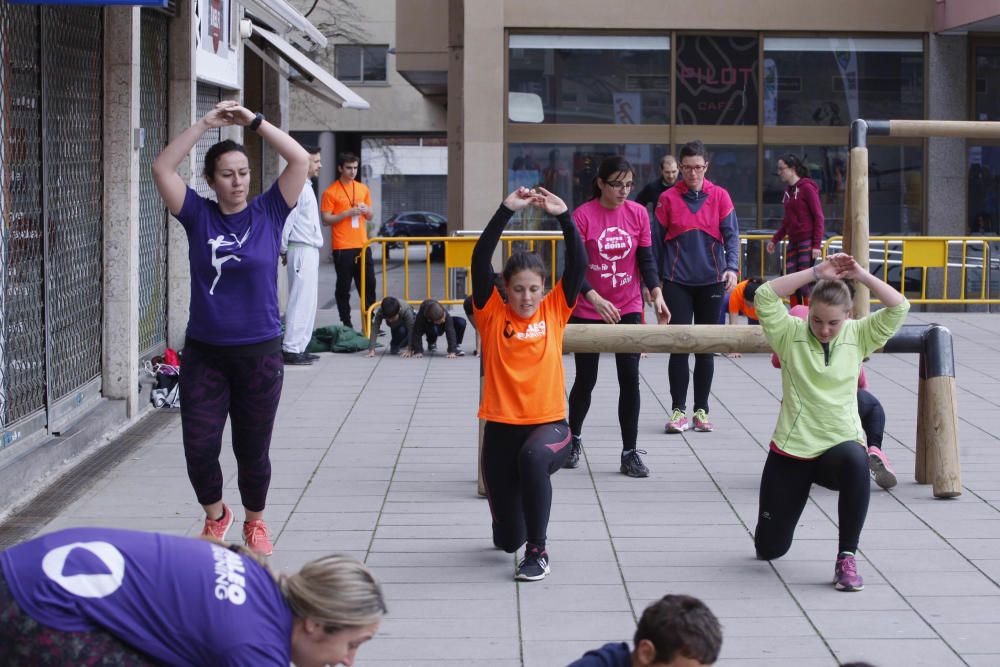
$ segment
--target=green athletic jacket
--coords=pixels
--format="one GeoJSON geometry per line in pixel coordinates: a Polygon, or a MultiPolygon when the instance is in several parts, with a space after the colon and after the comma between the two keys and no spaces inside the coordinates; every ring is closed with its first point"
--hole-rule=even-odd
{"type": "Polygon", "coordinates": [[[789,314],[769,284],[765,284],[756,292],[754,304],[767,340],[781,361],[783,398],[777,423],[772,438],[774,446],[793,457],[813,459],[839,443],[852,440],[864,444],[865,436],[858,413],[856,396],[859,371],[863,359],[882,346],[902,326],[909,308],[908,300],[890,308],[883,308],[863,319],[845,321],[839,335],[829,343],[829,356],[825,354],[822,344],[813,335],[808,323],[789,314]]]}

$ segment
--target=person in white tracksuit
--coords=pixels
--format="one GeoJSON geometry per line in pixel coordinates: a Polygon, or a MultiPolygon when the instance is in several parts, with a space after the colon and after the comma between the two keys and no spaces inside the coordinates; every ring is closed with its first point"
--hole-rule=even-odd
{"type": "Polygon", "coordinates": [[[281,251],[288,273],[289,294],[285,315],[285,331],[282,347],[284,364],[303,365],[312,364],[319,356],[305,352],[313,331],[318,303],[318,271],[320,251],[324,244],[318,204],[311,180],[318,174],[321,167],[320,148],[312,146],[304,146],[310,156],[308,177],[296,206],[286,220],[282,235],[281,251]]]}

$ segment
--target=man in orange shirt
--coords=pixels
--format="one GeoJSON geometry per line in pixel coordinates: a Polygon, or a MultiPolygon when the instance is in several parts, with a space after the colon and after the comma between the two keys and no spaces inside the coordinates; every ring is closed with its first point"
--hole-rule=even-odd
{"type": "Polygon", "coordinates": [[[361,250],[367,241],[367,221],[373,217],[370,192],[366,186],[356,180],[359,166],[359,157],[352,153],[347,152],[338,154],[337,161],[338,178],[322,195],[321,213],[323,225],[331,227],[331,242],[336,273],[335,297],[340,318],[344,325],[352,328],[350,302],[350,284],[353,279],[361,299],[363,310],[374,303],[376,299],[374,267],[370,249],[365,249],[365,295],[361,294],[361,250]]]}

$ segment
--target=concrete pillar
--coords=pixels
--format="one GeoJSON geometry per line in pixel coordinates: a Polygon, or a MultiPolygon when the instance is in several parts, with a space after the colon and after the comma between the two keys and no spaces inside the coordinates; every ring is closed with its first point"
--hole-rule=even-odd
{"type": "MultiPolygon", "coordinates": [[[[460,191],[448,184],[448,194],[463,192],[462,209],[460,219],[462,229],[482,229],[490,219],[504,195],[506,169],[503,162],[504,146],[504,90],[500,83],[504,78],[504,3],[493,0],[463,0],[463,14],[462,43],[476,45],[471,49],[461,49],[461,85],[463,98],[476,100],[474,112],[470,107],[462,106],[463,151],[461,155],[463,180],[460,191]]],[[[451,77],[453,62],[448,67],[449,122],[448,157],[450,166],[453,143],[450,136],[452,128],[450,103],[453,87],[451,77]]]]}
{"type": "MultiPolygon", "coordinates": [[[[322,194],[333,182],[336,178],[336,154],[337,150],[335,133],[330,131],[319,132],[318,142],[321,152],[322,165],[318,178],[317,200],[322,205],[322,194]]],[[[321,261],[330,257],[331,244],[331,228],[323,225],[324,247],[321,251],[321,261]]]]}
{"type": "Polygon", "coordinates": [[[139,150],[134,141],[135,131],[140,125],[140,8],[114,7],[105,11],[105,56],[104,133],[104,309],[102,394],[106,397],[125,400],[128,419],[135,417],[139,411],[137,384],[139,365],[138,357],[139,325],[139,150]]]}
{"type": "MultiPolygon", "coordinates": [[[[928,140],[927,162],[925,168],[927,187],[927,235],[957,236],[966,234],[967,203],[967,163],[966,140],[959,138],[933,137],[928,140]]],[[[928,60],[928,106],[926,118],[937,120],[969,120],[967,82],[967,37],[963,35],[939,35],[931,33],[929,37],[928,60]]]]}
{"type": "MultiPolygon", "coordinates": [[[[172,20],[170,28],[169,61],[169,86],[170,112],[168,116],[168,138],[172,139],[196,122],[196,84],[194,26],[194,0],[179,0],[178,5],[178,16],[172,20]]],[[[188,244],[184,230],[172,216],[168,228],[168,307],[167,346],[180,349],[183,345],[190,304],[190,274],[188,258],[188,244]]],[[[198,172],[193,150],[179,167],[178,172],[184,181],[194,188],[198,172]]]]}

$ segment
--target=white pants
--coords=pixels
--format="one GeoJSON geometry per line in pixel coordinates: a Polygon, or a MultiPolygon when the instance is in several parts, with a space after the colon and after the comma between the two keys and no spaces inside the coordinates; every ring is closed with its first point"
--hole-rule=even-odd
{"type": "Polygon", "coordinates": [[[285,315],[285,333],[282,348],[284,352],[299,353],[305,352],[313,331],[318,303],[318,282],[319,248],[300,245],[291,245],[287,252],[287,264],[289,295],[285,315]]]}

